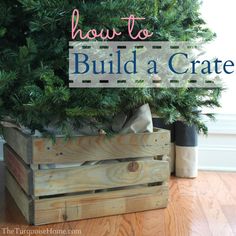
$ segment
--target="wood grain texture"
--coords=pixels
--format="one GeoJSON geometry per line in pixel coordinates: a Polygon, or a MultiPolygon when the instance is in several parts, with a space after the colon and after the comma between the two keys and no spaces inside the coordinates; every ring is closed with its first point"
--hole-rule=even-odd
{"type": "Polygon", "coordinates": [[[186,179],[179,179],[173,178],[170,184],[170,197],[167,210],[165,212],[165,235],[174,235],[178,236],[179,235],[183,236],[196,235],[211,235],[206,218],[205,214],[200,204],[200,201],[197,195],[191,194],[193,190],[192,184],[197,181],[186,179]],[[180,188],[183,187],[183,183],[184,181],[185,188],[180,188]]]}
{"type": "Polygon", "coordinates": [[[170,136],[170,132],[167,130],[159,129],[155,129],[153,133],[142,133],[134,134],[116,135],[112,137],[108,137],[104,135],[96,136],[75,136],[69,140],[66,141],[64,137],[57,137],[55,144],[52,140],[45,138],[39,138],[27,135],[14,128],[4,128],[4,137],[9,146],[28,164],[38,164],[61,163],[72,163],[88,161],[113,159],[122,158],[141,157],[145,156],[150,157],[152,156],[169,154],[170,136]]]}
{"type": "Polygon", "coordinates": [[[24,134],[15,128],[3,128],[3,135],[5,140],[12,149],[28,164],[31,162],[32,152],[32,141],[31,137],[24,134]]]}
{"type": "MultiPolygon", "coordinates": [[[[29,226],[17,207],[12,198],[4,187],[3,164],[0,164],[0,236],[2,228],[7,227],[10,229],[17,227],[28,230],[42,230],[46,229],[65,230],[77,229],[81,232],[78,236],[160,236],[188,236],[192,235],[207,236],[232,236],[236,235],[235,229],[236,219],[235,213],[236,211],[236,205],[232,202],[227,205],[224,198],[225,193],[227,199],[236,200],[236,190],[235,186],[236,180],[236,173],[199,172],[198,178],[194,179],[179,179],[172,177],[169,184],[170,190],[170,198],[169,203],[166,209],[162,209],[122,215],[96,218],[87,220],[73,221],[64,223],[52,224],[41,226],[29,226]],[[215,196],[217,185],[224,189],[224,193],[217,195],[217,199],[213,197],[215,196]],[[212,180],[215,178],[214,185],[209,185],[208,178],[212,180]],[[222,226],[226,230],[222,233],[222,226]],[[218,204],[214,203],[216,200],[218,204]]],[[[67,236],[73,236],[76,234],[68,233],[67,236]]],[[[42,234],[36,234],[41,236],[42,234]]]]}
{"type": "Polygon", "coordinates": [[[29,166],[26,166],[19,156],[6,144],[4,144],[4,160],[7,167],[10,172],[15,178],[18,183],[28,195],[32,193],[32,179],[31,172],[29,166]]]}
{"type": "Polygon", "coordinates": [[[223,212],[226,217],[227,220],[235,236],[236,234],[236,205],[232,205],[228,204],[229,205],[225,205],[221,206],[223,212]]]}
{"type": "Polygon", "coordinates": [[[34,196],[43,196],[64,193],[78,192],[90,190],[94,190],[103,189],[126,186],[142,184],[149,183],[160,182],[168,180],[169,176],[168,162],[166,161],[148,160],[150,161],[139,161],[135,162],[138,166],[136,171],[130,171],[129,168],[131,162],[124,162],[107,164],[103,164],[91,166],[83,166],[72,168],[66,168],[43,170],[38,170],[34,171],[34,196]]]}
{"type": "Polygon", "coordinates": [[[205,188],[211,189],[210,190],[203,192],[206,194],[202,195],[199,194],[199,197],[200,203],[204,212],[206,216],[209,227],[213,235],[234,235],[233,231],[226,216],[223,211],[222,208],[225,204],[229,203],[233,203],[234,201],[231,194],[226,190],[225,186],[222,181],[219,177],[218,173],[211,172],[207,173],[204,173],[198,178],[204,180],[205,188]]]}
{"type": "Polygon", "coordinates": [[[152,133],[145,133],[121,135],[117,135],[113,137],[106,137],[105,135],[97,136],[78,136],[66,141],[62,138],[57,138],[54,145],[51,140],[39,138],[33,140],[33,158],[32,162],[36,164],[57,163],[68,163],[111,159],[149,156],[150,157],[160,155],[169,154],[170,135],[169,131],[160,129],[152,133]]]}
{"type": "Polygon", "coordinates": [[[47,223],[58,222],[64,222],[74,220],[91,218],[110,215],[121,214],[125,213],[143,211],[153,209],[166,207],[167,204],[168,188],[167,186],[157,186],[155,187],[149,187],[130,190],[124,190],[108,192],[104,193],[90,194],[78,196],[69,196],[60,198],[47,199],[43,199],[35,200],[35,224],[38,225],[47,223]]]}
{"type": "Polygon", "coordinates": [[[17,205],[21,211],[22,213],[28,221],[28,222],[32,222],[33,221],[32,216],[32,202],[25,194],[19,186],[16,181],[13,177],[8,171],[9,170],[5,170],[5,184],[12,197],[13,197],[17,205]]]}

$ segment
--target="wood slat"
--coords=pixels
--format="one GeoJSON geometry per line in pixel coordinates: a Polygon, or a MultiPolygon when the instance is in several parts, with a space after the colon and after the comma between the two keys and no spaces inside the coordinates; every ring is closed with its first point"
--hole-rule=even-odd
{"type": "Polygon", "coordinates": [[[99,136],[83,136],[75,137],[67,141],[65,141],[63,137],[56,139],[56,143],[54,145],[50,139],[38,138],[33,140],[33,158],[32,162],[36,164],[59,163],[66,163],[90,161],[97,160],[101,160],[136,157],[142,157],[144,156],[149,157],[157,155],[162,155],[169,154],[170,135],[169,131],[159,129],[153,133],[130,134],[124,135],[117,135],[113,137],[99,136]]]}
{"type": "Polygon", "coordinates": [[[139,157],[147,156],[164,155],[169,154],[170,134],[169,130],[155,129],[153,133],[144,133],[120,135],[116,135],[113,137],[108,137],[104,135],[100,136],[76,136],[69,140],[65,141],[64,137],[57,137],[54,144],[52,140],[45,138],[37,138],[23,133],[19,130],[14,128],[4,128],[4,137],[9,146],[28,164],[69,163],[98,160],[102,160],[122,158],[139,157]]]}
{"type": "Polygon", "coordinates": [[[34,196],[43,196],[64,193],[70,193],[90,190],[103,189],[126,186],[158,182],[162,182],[168,180],[169,176],[169,166],[167,161],[149,160],[151,161],[139,161],[135,162],[138,167],[135,171],[129,170],[130,162],[124,162],[107,164],[103,164],[91,166],[84,166],[72,168],[67,168],[43,170],[38,170],[34,171],[34,196]]]}
{"type": "Polygon", "coordinates": [[[27,136],[27,135],[14,128],[4,128],[3,131],[4,138],[7,143],[19,156],[21,158],[25,161],[24,162],[28,164],[31,163],[32,151],[32,141],[31,136],[27,136]]]}
{"type": "Polygon", "coordinates": [[[12,176],[8,170],[5,170],[5,185],[10,193],[15,202],[26,219],[29,223],[33,223],[33,204],[31,199],[29,199],[17,183],[13,176],[12,176]]]}
{"type": "Polygon", "coordinates": [[[4,159],[7,167],[11,174],[14,176],[16,180],[19,184],[24,190],[28,195],[32,193],[32,183],[33,185],[32,178],[32,174],[30,170],[30,168],[25,165],[20,157],[6,144],[4,144],[4,159]]]}
{"type": "Polygon", "coordinates": [[[161,186],[150,187],[135,189],[123,190],[107,192],[105,193],[89,194],[77,196],[70,196],[58,198],[46,199],[35,200],[35,224],[38,225],[55,222],[62,222],[74,220],[90,218],[110,215],[141,211],[160,208],[166,207],[167,203],[168,193],[168,188],[166,184],[164,184],[161,186]]]}

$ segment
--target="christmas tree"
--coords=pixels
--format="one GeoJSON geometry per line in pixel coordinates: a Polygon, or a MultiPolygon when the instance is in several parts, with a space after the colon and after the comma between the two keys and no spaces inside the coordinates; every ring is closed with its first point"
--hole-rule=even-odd
{"type": "Polygon", "coordinates": [[[0,119],[22,125],[29,128],[33,131],[37,129],[43,132],[45,127],[49,125],[55,126],[62,132],[68,135],[74,127],[79,127],[83,125],[90,125],[110,131],[109,125],[116,114],[122,111],[128,113],[145,103],[149,103],[152,111],[165,118],[166,122],[173,122],[179,119],[183,120],[190,124],[195,124],[199,130],[206,132],[207,128],[202,121],[200,111],[201,107],[217,107],[221,89],[185,88],[172,89],[168,88],[118,88],[114,89],[96,88],[85,89],[79,88],[71,90],[68,86],[68,45],[71,35],[71,16],[73,9],[78,8],[80,12],[80,19],[79,26],[84,32],[92,28],[99,30],[113,28],[122,33],[122,37],[113,39],[126,41],[130,39],[127,32],[127,22],[119,20],[123,17],[127,17],[132,14],[138,17],[145,17],[146,20],[135,24],[135,31],[145,28],[154,33],[150,40],[155,41],[187,41],[199,39],[208,41],[214,39],[214,34],[207,28],[199,13],[200,1],[196,0],[113,0],[79,0],[75,1],[57,0],[2,0],[0,4],[0,119]]]}

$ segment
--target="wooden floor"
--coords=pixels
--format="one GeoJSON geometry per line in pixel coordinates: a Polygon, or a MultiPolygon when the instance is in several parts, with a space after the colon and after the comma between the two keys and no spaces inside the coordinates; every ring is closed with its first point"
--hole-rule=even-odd
{"type": "MultiPolygon", "coordinates": [[[[130,214],[85,220],[59,224],[54,224],[38,227],[28,226],[26,222],[14,203],[8,192],[4,189],[3,164],[0,164],[0,235],[3,235],[3,228],[16,232],[17,228],[24,230],[57,230],[66,230],[64,234],[57,233],[56,231],[52,234],[47,235],[64,235],[101,236],[159,236],[188,236],[193,235],[208,236],[215,235],[223,236],[236,235],[236,173],[206,172],[200,172],[198,179],[179,179],[172,177],[170,181],[170,197],[167,209],[156,210],[139,213],[130,214]],[[78,232],[72,232],[75,228],[78,232]]],[[[19,235],[30,235],[26,232],[21,232],[19,235]]],[[[42,232],[41,234],[31,233],[31,235],[46,235],[42,232]]],[[[13,233],[8,235],[17,235],[13,233]]]]}

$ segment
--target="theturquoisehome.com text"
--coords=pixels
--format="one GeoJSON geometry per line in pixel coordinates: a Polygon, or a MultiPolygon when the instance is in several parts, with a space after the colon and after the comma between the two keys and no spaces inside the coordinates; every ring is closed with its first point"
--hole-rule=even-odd
{"type": "Polygon", "coordinates": [[[1,235],[28,235],[26,236],[35,235],[73,235],[82,235],[82,231],[79,229],[55,229],[51,228],[35,229],[28,229],[16,228],[2,227],[0,233],[1,231],[1,235]]]}

